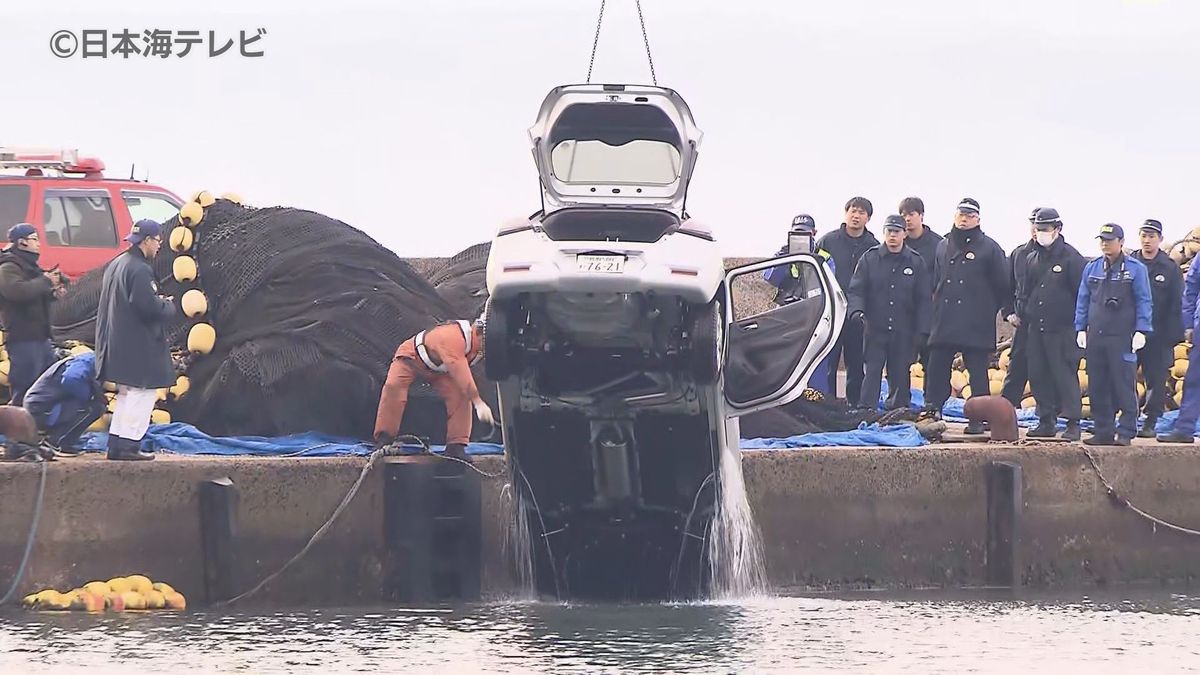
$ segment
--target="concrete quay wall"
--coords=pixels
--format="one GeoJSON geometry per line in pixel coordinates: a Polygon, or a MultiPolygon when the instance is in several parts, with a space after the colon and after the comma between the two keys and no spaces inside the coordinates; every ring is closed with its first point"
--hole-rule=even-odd
{"type": "MultiPolygon", "coordinates": [[[[971,587],[987,584],[988,501],[987,468],[994,460],[1019,464],[1022,478],[1016,557],[1021,584],[1069,588],[1128,583],[1188,583],[1200,570],[1200,538],[1162,528],[1113,503],[1079,446],[1010,446],[990,445],[931,445],[920,449],[836,448],[744,453],[743,465],[750,501],[762,534],[769,577],[775,586],[816,589],[849,588],[971,587]]],[[[92,580],[140,573],[172,584],[198,605],[205,597],[198,485],[227,476],[238,490],[234,585],[241,592],[284,565],[326,520],[362,471],[364,458],[186,458],[161,455],[155,462],[120,463],[89,456],[50,464],[40,525],[21,593],[48,587],[66,590],[92,580]]],[[[298,605],[373,604],[382,598],[388,562],[384,510],[384,471],[377,465],[331,530],[308,554],[253,600],[259,604],[298,605]]],[[[1153,445],[1092,450],[1104,473],[1124,498],[1166,521],[1200,528],[1200,453],[1189,447],[1153,445]]],[[[28,464],[0,464],[0,586],[8,587],[25,546],[40,467],[28,464]]],[[[505,547],[508,515],[502,479],[482,479],[481,583],[487,596],[516,591],[505,547]]],[[[477,459],[480,469],[494,473],[504,469],[501,457],[477,459]]]]}

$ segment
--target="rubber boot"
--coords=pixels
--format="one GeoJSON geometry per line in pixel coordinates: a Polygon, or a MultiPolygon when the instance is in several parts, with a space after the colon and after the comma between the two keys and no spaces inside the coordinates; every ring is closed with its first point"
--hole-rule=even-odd
{"type": "Polygon", "coordinates": [[[1117,444],[1113,436],[1100,436],[1094,435],[1089,438],[1082,441],[1084,445],[1093,446],[1111,446],[1117,444]]]}
{"type": "Polygon", "coordinates": [[[1068,420],[1066,427],[1062,434],[1062,439],[1070,441],[1079,441],[1081,437],[1081,432],[1080,425],[1078,420],[1068,420]]]}
{"type": "Polygon", "coordinates": [[[1044,419],[1039,421],[1038,426],[1027,433],[1027,438],[1053,438],[1057,433],[1057,427],[1054,420],[1044,419]]]}
{"type": "Polygon", "coordinates": [[[445,448],[445,456],[471,463],[471,459],[466,452],[466,444],[454,443],[452,444],[447,444],[445,448]]]}
{"type": "Polygon", "coordinates": [[[983,421],[969,421],[964,430],[964,434],[969,435],[981,435],[985,433],[985,427],[983,421]]]}
{"type": "Polygon", "coordinates": [[[154,453],[144,452],[140,449],[140,441],[135,441],[110,434],[107,450],[107,457],[109,460],[128,461],[145,461],[154,459],[154,453]]]}
{"type": "Polygon", "coordinates": [[[1148,417],[1145,421],[1142,427],[1137,433],[1137,437],[1142,438],[1155,438],[1156,434],[1155,430],[1157,419],[1148,417]]]}
{"type": "Polygon", "coordinates": [[[1164,443],[1193,444],[1195,439],[1187,433],[1173,429],[1166,433],[1157,435],[1157,441],[1164,443]]]}

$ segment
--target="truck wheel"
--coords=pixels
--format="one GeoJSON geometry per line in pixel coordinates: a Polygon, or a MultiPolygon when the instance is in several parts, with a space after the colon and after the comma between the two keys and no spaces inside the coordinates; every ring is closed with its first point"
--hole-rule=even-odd
{"type": "Polygon", "coordinates": [[[722,325],[718,302],[715,300],[705,305],[694,307],[691,313],[689,328],[690,336],[690,346],[688,354],[689,369],[698,384],[710,384],[716,381],[720,369],[722,344],[721,339],[722,325]]]}
{"type": "Polygon", "coordinates": [[[512,374],[513,368],[511,357],[512,352],[509,341],[508,330],[508,321],[509,307],[491,298],[487,305],[486,312],[486,326],[484,334],[484,365],[485,373],[490,380],[497,381],[503,380],[512,374]]]}

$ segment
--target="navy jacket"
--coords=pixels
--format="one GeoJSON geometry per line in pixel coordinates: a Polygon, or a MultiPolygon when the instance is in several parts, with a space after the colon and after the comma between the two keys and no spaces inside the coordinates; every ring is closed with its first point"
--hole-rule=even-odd
{"type": "Polygon", "coordinates": [[[865,314],[867,338],[889,334],[900,334],[912,337],[925,333],[929,324],[931,293],[927,269],[921,256],[906,245],[897,253],[892,253],[882,244],[866,252],[860,260],[852,278],[847,295],[850,315],[860,311],[865,314]]]}

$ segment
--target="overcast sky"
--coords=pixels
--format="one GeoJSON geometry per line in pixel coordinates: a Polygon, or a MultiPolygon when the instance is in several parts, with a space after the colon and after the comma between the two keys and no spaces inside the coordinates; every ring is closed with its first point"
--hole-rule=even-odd
{"type": "MultiPolygon", "coordinates": [[[[1195,0],[1006,0],[1002,2],[855,0],[642,0],[659,82],[682,93],[705,135],[689,200],[690,214],[710,224],[730,255],[768,254],[781,245],[793,214],[809,211],[823,233],[839,224],[845,199],[860,194],[874,201],[873,232],[907,194],[925,198],[928,223],[944,233],[960,196],[972,195],[981,202],[984,228],[1008,250],[1027,237],[1027,215],[1034,206],[1055,205],[1066,222],[1066,238],[1091,255],[1098,226],[1112,220],[1134,230],[1147,216],[1161,219],[1171,240],[1200,224],[1195,195],[1200,143],[1197,127],[1200,3],[1195,0]]],[[[359,227],[402,256],[446,255],[489,237],[500,222],[538,209],[536,174],[525,134],[550,87],[585,80],[598,0],[423,1],[419,2],[210,0],[177,9],[155,0],[58,1],[54,3],[0,3],[0,144],[70,146],[105,160],[112,174],[128,176],[129,167],[185,197],[198,189],[239,192],[253,205],[289,205],[316,210],[359,227]],[[187,58],[57,59],[48,46],[55,30],[214,30],[224,38],[265,27],[262,58],[210,57],[201,44],[187,58]]],[[[645,83],[650,80],[633,0],[609,0],[592,81],[645,83]]]]}

